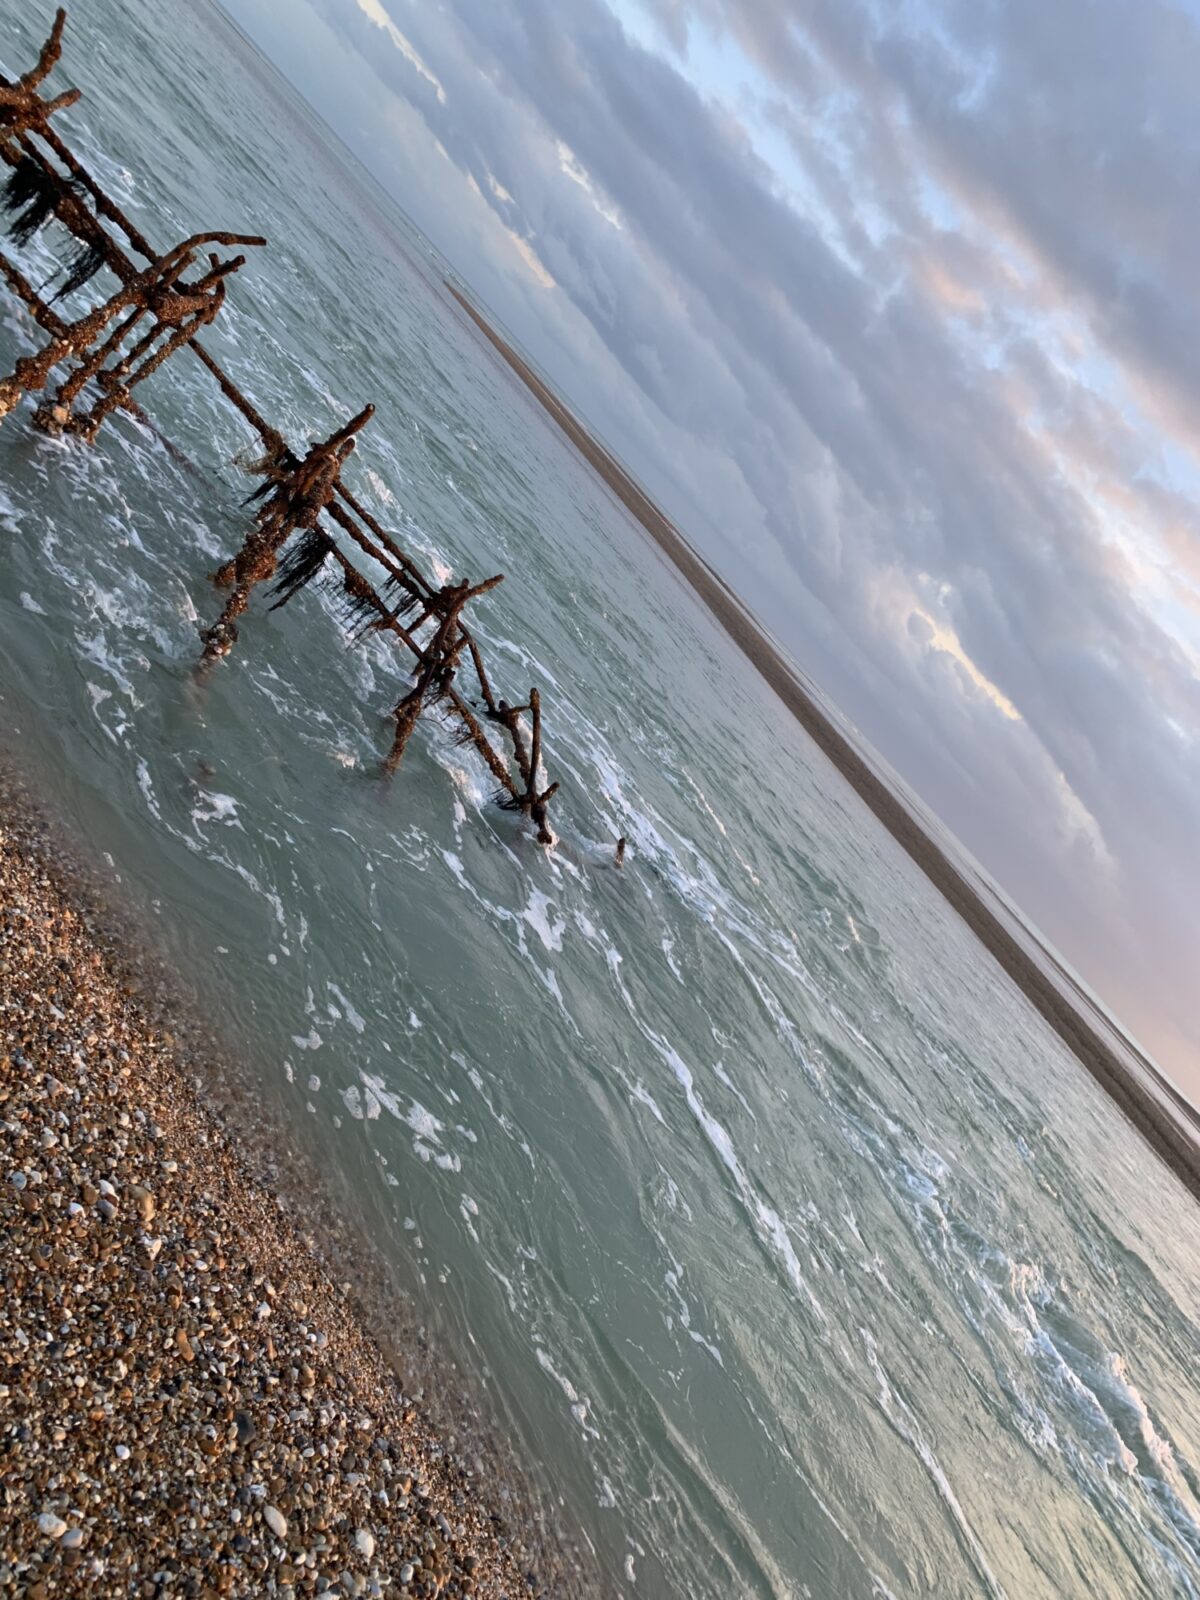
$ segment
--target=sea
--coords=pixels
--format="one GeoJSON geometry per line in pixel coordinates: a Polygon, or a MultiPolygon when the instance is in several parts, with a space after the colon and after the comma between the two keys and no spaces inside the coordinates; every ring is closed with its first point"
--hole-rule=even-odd
{"type": "MultiPolygon", "coordinates": [[[[424,719],[394,780],[379,776],[407,666],[379,635],[355,644],[330,593],[312,587],[279,613],[255,603],[235,653],[196,690],[198,630],[221,606],[206,576],[244,538],[254,439],[191,356],[177,356],[138,391],[162,439],[122,416],[89,448],[31,431],[27,403],[0,427],[0,719],[52,806],[146,916],[234,1045],[247,1090],[276,1118],[282,1147],[314,1153],[347,1224],[367,1235],[458,1378],[476,1386],[556,1529],[586,1552],[597,1594],[661,1600],[1200,1596],[1200,1229],[1194,1204],[868,812],[444,292],[450,267],[210,1],[89,0],[72,8],[62,78],[85,91],[60,126],[119,202],[163,246],[205,227],[264,233],[205,342],[294,443],[321,438],[371,400],[378,409],[346,473],[356,492],[433,575],[507,576],[474,613],[500,693],[542,691],[557,847],[546,852],[492,799],[493,779],[434,716],[424,719]]],[[[50,7],[4,0],[3,70],[22,71],[49,27],[50,7]]],[[[0,297],[0,366],[35,347],[29,319],[0,297]]],[[[69,248],[52,226],[16,258],[40,282],[69,248]]]]}

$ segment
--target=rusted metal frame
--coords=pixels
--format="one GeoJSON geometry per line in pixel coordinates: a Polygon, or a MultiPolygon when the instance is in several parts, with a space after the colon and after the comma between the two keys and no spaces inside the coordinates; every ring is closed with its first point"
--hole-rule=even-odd
{"type": "MultiPolygon", "coordinates": [[[[90,378],[97,376],[110,356],[114,355],[139,321],[153,313],[148,303],[138,300],[134,304],[128,316],[123,319],[102,343],[94,346],[92,352],[64,381],[57,393],[57,405],[69,408],[90,378]]],[[[159,287],[170,288],[187,268],[187,256],[179,258],[165,275],[159,287]]],[[[157,320],[147,335],[141,340],[127,359],[133,359],[157,337],[161,327],[157,320]]]]}
{"type": "Polygon", "coordinates": [[[251,594],[258,584],[269,581],[276,569],[276,555],[296,528],[281,515],[267,522],[256,524],[231,564],[233,568],[230,593],[217,620],[203,632],[204,647],[201,654],[201,669],[229,654],[238,639],[237,619],[247,610],[251,594]]]}
{"type": "Polygon", "coordinates": [[[480,649],[472,634],[463,627],[462,634],[471,655],[477,678],[489,714],[496,715],[498,709],[480,649]]]}
{"type": "Polygon", "coordinates": [[[124,285],[118,293],[83,317],[63,326],[62,331],[33,355],[20,358],[12,374],[0,382],[0,416],[7,415],[19,401],[22,394],[37,392],[45,388],[55,367],[74,356],[82,354],[136,295],[136,290],[124,285]]]}
{"type": "MultiPolygon", "coordinates": [[[[43,329],[54,337],[63,337],[69,325],[46,304],[14,265],[0,251],[0,273],[29,311],[32,317],[43,329]]],[[[126,408],[133,417],[148,428],[153,428],[150,419],[136,401],[130,400],[126,408]]],[[[171,448],[168,441],[163,441],[171,448]]]]}
{"type": "Polygon", "coordinates": [[[389,533],[343,482],[338,481],[337,492],[354,514],[375,536],[393,559],[407,571],[416,585],[427,596],[436,593],[435,588],[389,533]]]}
{"type": "Polygon", "coordinates": [[[52,435],[60,435],[71,425],[73,403],[89,379],[98,375],[109,355],[113,354],[136,325],[147,314],[142,307],[135,307],[131,314],[121,320],[107,339],[93,349],[64,380],[55,394],[44,399],[35,409],[31,422],[35,428],[52,435]]]}
{"type": "Polygon", "coordinates": [[[367,403],[360,411],[332,434],[316,448],[324,452],[332,452],[359,432],[373,417],[375,410],[374,403],[367,403]]]}
{"type": "Polygon", "coordinates": [[[525,785],[524,791],[514,796],[516,808],[527,814],[536,825],[538,842],[548,845],[554,841],[545,807],[558,789],[558,783],[551,783],[543,792],[537,789],[539,770],[542,763],[542,724],[540,694],[536,687],[530,690],[528,708],[512,707],[502,700],[490,714],[506,728],[512,741],[517,764],[525,785]],[[528,750],[521,730],[520,715],[525,708],[531,713],[531,734],[528,750]]]}
{"type": "MultiPolygon", "coordinates": [[[[164,325],[155,320],[151,328],[110,367],[103,368],[95,373],[98,382],[103,386],[108,386],[119,381],[148,353],[164,329],[164,325]]],[[[129,332],[144,313],[139,310],[130,320],[129,332]]]]}
{"type": "Polygon", "coordinates": [[[38,325],[55,338],[63,338],[69,326],[41,297],[19,270],[4,253],[0,251],[0,272],[16,295],[25,305],[38,325]]]}
{"type": "Polygon", "coordinates": [[[530,759],[531,776],[529,793],[533,796],[541,759],[541,715],[540,694],[536,688],[531,688],[529,700],[532,724],[530,759]]]}
{"type": "MultiPolygon", "coordinates": [[[[119,208],[59,136],[47,127],[38,127],[35,135],[47,144],[69,173],[87,189],[99,214],[119,228],[134,250],[148,261],[156,262],[161,259],[142,233],[119,208]]],[[[57,200],[54,209],[57,219],[82,243],[103,247],[107,264],[124,285],[139,277],[139,269],[82,203],[68,192],[57,200]]],[[[270,450],[286,448],[281,433],[270,426],[199,341],[192,338],[187,344],[216,380],[227,400],[250,422],[270,450]]],[[[0,141],[0,158],[15,167],[23,156],[31,156],[57,177],[44,152],[23,135],[17,141],[20,154],[0,141]]],[[[48,327],[45,317],[35,312],[38,322],[48,327]]],[[[31,310],[41,301],[28,300],[31,310]]],[[[131,401],[130,408],[140,412],[131,401]]]]}
{"type": "MultiPolygon", "coordinates": [[[[122,380],[118,379],[97,402],[89,413],[79,419],[74,430],[90,443],[105,419],[116,409],[125,407],[131,400],[130,391],[154,372],[168,359],[186,344],[196,329],[208,325],[216,315],[223,297],[223,285],[219,285],[212,309],[198,312],[188,321],[180,325],[171,336],[122,380]]],[[[161,325],[152,331],[155,338],[162,329],[161,325]]]]}
{"type": "Polygon", "coordinates": [[[61,59],[66,12],[59,8],[50,34],[33,69],[14,82],[0,75],[0,101],[25,98],[30,113],[21,124],[0,122],[0,157],[13,167],[25,159],[32,159],[63,188],[54,207],[55,213],[77,238],[102,247],[109,265],[124,282],[138,270],[82,204],[72,187],[79,184],[90,193],[98,211],[120,227],[133,246],[150,261],[157,255],[50,125],[49,116],[78,100],[79,90],[72,90],[45,102],[34,93],[61,59]],[[31,140],[40,139],[70,174],[73,185],[66,185],[44,151],[31,140]]]}
{"type": "Polygon", "coordinates": [[[47,126],[36,129],[36,136],[47,144],[62,164],[89,192],[99,214],[119,228],[135,251],[149,261],[155,260],[159,254],[102,188],[54,130],[47,126]]]}
{"type": "Polygon", "coordinates": [[[155,340],[172,326],[160,318],[139,343],[109,370],[95,372],[98,379],[108,379],[107,392],[85,417],[79,419],[75,431],[90,442],[107,416],[130,401],[130,390],[147,378],[188,342],[195,333],[212,322],[223,306],[226,291],[224,279],[243,265],[246,257],[240,255],[223,263],[212,257],[213,267],[181,299],[192,308],[156,350],[151,350],[155,340]]]}
{"type": "Polygon", "coordinates": [[[478,720],[457,690],[450,685],[445,692],[447,702],[460,719],[471,736],[472,742],[501,786],[511,797],[516,798],[518,792],[507,766],[491,744],[478,720]]]}
{"type": "Polygon", "coordinates": [[[11,142],[0,139],[0,159],[14,169],[25,159],[34,159],[61,187],[54,200],[52,213],[67,230],[83,243],[103,249],[106,264],[123,284],[132,282],[140,270],[50,163],[45,153],[32,142],[32,133],[24,132],[17,135],[11,142]]]}
{"type": "Polygon", "coordinates": [[[354,448],[353,432],[367,421],[373,409],[369,407],[329,439],[311,447],[306,457],[283,474],[267,474],[269,484],[274,476],[275,492],[258,510],[254,522],[238,553],[215,574],[215,582],[232,590],[216,622],[202,632],[201,672],[230,653],[239,636],[237,620],[248,608],[253,589],[276,575],[278,553],[296,532],[321,536],[320,517],[333,495],[333,485],[342,462],[354,448]]]}
{"type": "Polygon", "coordinates": [[[445,694],[452,669],[446,668],[446,647],[457,628],[458,611],[448,613],[441,623],[433,640],[422,657],[414,686],[394,707],[395,727],[392,745],[384,761],[384,772],[392,775],[400,766],[409,740],[415,729],[421,713],[430,701],[432,691],[436,688],[439,696],[445,694]]]}
{"type": "Polygon", "coordinates": [[[512,744],[514,755],[525,793],[529,789],[532,780],[529,756],[520,722],[521,714],[529,708],[525,706],[512,707],[503,697],[497,704],[495,711],[489,711],[489,718],[504,727],[512,744]]]}
{"type": "Polygon", "coordinates": [[[377,545],[362,529],[351,514],[334,500],[327,507],[328,514],[364,552],[385,569],[391,579],[404,589],[412,600],[419,603],[421,595],[415,594],[410,569],[402,567],[394,561],[390,553],[377,545]]]}
{"type": "MultiPolygon", "coordinates": [[[[421,646],[404,626],[396,619],[386,601],[370,586],[379,614],[379,620],[372,625],[375,631],[384,631],[395,634],[418,661],[422,659],[424,653],[421,646]]],[[[366,583],[356,567],[334,541],[330,540],[331,548],[330,553],[346,574],[352,573],[366,583]]],[[[332,505],[326,509],[332,511],[332,505]]]]}
{"type": "Polygon", "coordinates": [[[65,8],[59,7],[56,11],[55,17],[50,34],[41,49],[34,67],[14,81],[0,74],[0,86],[6,89],[15,89],[26,92],[36,89],[43,82],[60,60],[62,55],[62,41],[67,15],[65,8]]]}
{"type": "MultiPolygon", "coordinates": [[[[471,634],[463,629],[464,638],[471,655],[475,670],[490,718],[504,726],[511,740],[515,759],[525,785],[524,804],[539,826],[539,835],[548,831],[544,807],[558,787],[556,783],[539,795],[536,790],[537,773],[541,760],[541,726],[540,697],[536,689],[531,690],[529,708],[533,717],[532,748],[527,751],[519,720],[523,708],[515,708],[496,701],[479,647],[471,634]]],[[[514,786],[512,792],[515,799],[517,794],[514,786]]]]}
{"type": "Polygon", "coordinates": [[[11,411],[23,392],[38,392],[45,387],[54,368],[62,362],[87,350],[113,319],[127,306],[145,299],[180,260],[187,261],[196,250],[206,243],[259,245],[266,242],[260,236],[235,235],[224,231],[195,234],[179,244],[98,307],[65,327],[61,334],[32,356],[21,358],[7,379],[0,381],[0,417],[11,411]]]}
{"type": "MultiPolygon", "coordinates": [[[[383,598],[371,590],[379,613],[379,628],[394,633],[422,663],[417,682],[396,707],[397,730],[384,765],[388,773],[397,770],[426,699],[440,672],[453,665],[469,638],[463,634],[449,651],[424,650],[395,619],[383,598]]],[[[452,711],[462,721],[467,736],[504,790],[516,801],[519,792],[505,763],[488,739],[482,727],[453,685],[447,682],[440,690],[452,711]]],[[[331,552],[345,574],[361,575],[347,556],[334,544],[331,552]]],[[[457,625],[457,616],[453,614],[442,623],[439,634],[443,639],[450,625],[457,625]]]]}
{"type": "Polygon", "coordinates": [[[251,402],[233,382],[198,339],[192,338],[188,342],[190,348],[215,379],[224,396],[252,426],[262,439],[268,454],[281,455],[289,448],[281,432],[268,424],[251,402]]]}
{"type": "MultiPolygon", "coordinates": [[[[452,665],[465,646],[477,652],[472,637],[460,626],[460,636],[448,657],[444,656],[440,662],[427,647],[422,647],[398,621],[382,597],[372,591],[379,614],[378,630],[392,632],[424,666],[422,676],[428,679],[423,695],[431,684],[439,666],[452,665]]],[[[519,792],[506,766],[491,744],[478,721],[453,686],[447,685],[444,691],[445,697],[470,734],[471,740],[501,785],[515,798],[519,792]]],[[[346,574],[354,573],[361,578],[358,570],[341,549],[333,543],[331,553],[346,574]]]]}
{"type": "Polygon", "coordinates": [[[495,587],[504,580],[504,574],[498,574],[473,587],[447,585],[434,592],[426,602],[426,608],[411,626],[414,633],[433,617],[445,617],[448,606],[462,605],[495,587]]]}
{"type": "Polygon", "coordinates": [[[62,57],[62,39],[66,18],[65,9],[59,8],[50,34],[33,68],[14,81],[0,75],[0,113],[10,113],[8,128],[23,127],[45,122],[52,114],[77,102],[82,91],[76,89],[68,90],[49,100],[43,99],[36,91],[62,57]],[[19,124],[14,120],[23,114],[24,120],[19,124]]]}
{"type": "MultiPolygon", "coordinates": [[[[375,626],[394,633],[423,665],[417,684],[396,710],[409,707],[413,726],[432,688],[445,700],[507,794],[539,822],[539,840],[552,843],[544,807],[559,785],[535,791],[541,756],[541,700],[535,688],[530,695],[533,728],[530,751],[526,752],[519,721],[522,710],[495,699],[479,647],[460,619],[465,604],[501,582],[499,575],[478,585],[436,589],[356,497],[336,477],[323,508],[394,580],[426,601],[426,609],[412,632],[399,623],[389,606],[327,534],[330,549],[359,598],[367,598],[380,615],[375,626]],[[464,648],[468,648],[489,715],[508,730],[526,787],[522,794],[467,704],[450,680],[464,648]],[[432,641],[421,647],[412,633],[432,617],[441,619],[432,641]],[[380,542],[377,547],[331,498],[336,493],[380,542]]],[[[31,155],[59,184],[52,213],[88,245],[99,245],[125,288],[90,316],[68,325],[49,308],[15,268],[0,254],[0,271],[58,346],[70,346],[98,330],[152,277],[161,293],[165,273],[178,278],[201,242],[264,243],[259,239],[214,235],[194,237],[161,258],[44,119],[76,95],[35,107],[37,120],[14,135],[22,156],[2,143],[0,156],[11,165],[31,155]],[[28,135],[41,139],[94,202],[98,216],[93,218],[28,135]],[[99,223],[99,215],[116,225],[137,252],[153,263],[148,273],[140,273],[99,223]]],[[[218,382],[224,396],[245,417],[277,460],[294,459],[279,431],[271,427],[193,335],[197,328],[214,319],[224,288],[208,307],[182,309],[174,335],[96,408],[97,412],[129,401],[128,390],[186,342],[218,382]]],[[[296,466],[310,470],[300,481],[300,494],[314,488],[331,450],[352,448],[351,435],[363,426],[374,408],[369,407],[296,466]]],[[[22,87],[39,84],[59,59],[65,14],[61,10],[36,68],[21,81],[22,87]]],[[[303,522],[286,527],[287,513],[259,528],[259,541],[277,548],[301,525],[317,530],[319,513],[309,508],[303,522]]],[[[85,363],[82,379],[77,373],[68,392],[71,399],[146,312],[139,309],[104,345],[101,360],[85,363]]],[[[156,317],[156,326],[111,371],[113,381],[151,348],[165,324],[156,317]]],[[[192,291],[202,294],[215,275],[211,274],[192,291]]],[[[242,263],[225,264],[221,276],[242,263]]]]}
{"type": "MultiPolygon", "coordinates": [[[[446,696],[471,732],[473,741],[482,750],[481,739],[487,747],[489,767],[514,798],[518,792],[509,772],[458,692],[450,689],[446,696]]],[[[496,713],[497,707],[479,647],[473,636],[460,622],[460,637],[454,648],[455,660],[465,647],[469,650],[489,713],[496,713]]],[[[401,625],[390,607],[379,597],[380,618],[375,627],[395,633],[420,660],[431,654],[431,645],[421,646],[413,637],[415,626],[411,631],[401,625]]],[[[346,514],[334,502],[327,508],[331,517],[356,540],[360,547],[391,572],[391,564],[346,514]]],[[[500,579],[495,577],[467,591],[462,603],[496,586],[500,579]]],[[[520,765],[524,750],[518,729],[508,727],[520,765]]],[[[335,546],[336,557],[348,571],[352,564],[335,546]]],[[[420,620],[425,621],[438,613],[427,610],[420,620]]],[[[342,492],[348,504],[353,504],[353,496],[342,492]]],[[[522,775],[528,785],[528,776],[523,771],[522,775]]]]}
{"type": "MultiPolygon", "coordinates": [[[[459,605],[443,621],[434,640],[424,654],[418,681],[394,709],[397,726],[383,769],[390,774],[397,770],[430,691],[435,689],[464,727],[464,738],[471,743],[506,794],[517,803],[518,792],[509,770],[470,708],[450,681],[450,674],[468,639],[459,632],[459,639],[448,647],[448,638],[459,626],[459,605]],[[442,675],[444,681],[438,685],[438,675],[442,675]]],[[[384,617],[389,627],[403,634],[384,607],[384,617]]],[[[342,562],[350,561],[339,552],[342,562]]]]}

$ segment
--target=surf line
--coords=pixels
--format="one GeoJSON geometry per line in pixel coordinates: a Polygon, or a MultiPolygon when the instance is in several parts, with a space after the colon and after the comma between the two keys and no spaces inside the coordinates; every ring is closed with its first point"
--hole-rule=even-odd
{"type": "Polygon", "coordinates": [[[247,468],[263,480],[245,502],[255,507],[242,547],[211,576],[228,594],[219,617],[203,631],[197,675],[202,678],[238,643],[238,624],[259,584],[268,583],[275,611],[318,578],[339,592],[341,620],[356,641],[376,632],[386,634],[413,658],[409,687],[393,708],[394,733],[381,769],[394,774],[421,714],[436,709],[456,728],[458,744],[473,747],[496,779],[495,803],[529,818],[542,845],[554,844],[547,808],[559,785],[538,786],[543,769],[541,701],[537,687],[516,707],[495,694],[477,641],[462,617],[468,605],[501,584],[504,575],[435,585],[345,484],[341,471],[375,409],[368,403],[342,428],[300,453],[263,416],[196,338],[224,309],[227,282],[246,262],[245,254],[221,256],[216,249],[265,247],[261,235],[199,232],[163,253],[155,249],[58,135],[50,119],[80,99],[78,88],[48,96],[42,86],[60,60],[67,13],[61,7],[34,66],[16,81],[0,76],[0,160],[11,170],[0,193],[13,241],[22,249],[54,220],[78,242],[69,262],[36,289],[2,250],[0,274],[48,340],[0,380],[0,422],[28,395],[40,397],[30,420],[43,433],[93,443],[106,419],[119,409],[150,425],[132,390],[178,352],[189,349],[261,440],[262,452],[247,468]],[[73,318],[58,310],[103,271],[117,282],[103,302],[73,318]],[[385,572],[381,589],[355,563],[363,555],[385,572]],[[507,737],[507,749],[492,742],[485,721],[507,737]]]}

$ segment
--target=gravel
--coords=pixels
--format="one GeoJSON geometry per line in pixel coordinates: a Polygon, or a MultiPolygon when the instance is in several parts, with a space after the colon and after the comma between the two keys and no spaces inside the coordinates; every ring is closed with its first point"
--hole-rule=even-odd
{"type": "Polygon", "coordinates": [[[236,1138],[200,1094],[195,1067],[128,980],[122,953],[99,931],[89,903],[40,826],[0,784],[0,1174],[0,1558],[0,1597],[116,1596],[157,1597],[275,1596],[285,1600],[318,1595],[523,1597],[582,1593],[583,1583],[530,1572],[530,1547],[490,1503],[509,1496],[487,1473],[462,1466],[400,1384],[342,1288],[332,1282],[310,1240],[241,1159],[236,1138]]]}

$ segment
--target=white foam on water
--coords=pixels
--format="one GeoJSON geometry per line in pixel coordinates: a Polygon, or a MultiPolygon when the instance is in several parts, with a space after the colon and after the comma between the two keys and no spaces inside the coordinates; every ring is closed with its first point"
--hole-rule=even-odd
{"type": "Polygon", "coordinates": [[[713,1062],[713,1073],[736,1097],[752,1121],[758,1121],[757,1116],[747,1098],[729,1075],[720,1060],[713,1062]]]}
{"type": "Polygon", "coordinates": [[[419,1102],[413,1100],[403,1119],[412,1131],[422,1138],[434,1143],[440,1142],[440,1136],[443,1130],[443,1125],[436,1116],[419,1102]]]}
{"type": "Polygon", "coordinates": [[[633,1100],[647,1107],[655,1118],[662,1126],[667,1127],[666,1120],[659,1106],[650,1092],[639,1077],[629,1090],[630,1095],[633,1100]]]}
{"type": "Polygon", "coordinates": [[[554,903],[545,893],[531,885],[528,902],[522,914],[524,919],[534,930],[547,950],[556,952],[562,950],[562,937],[567,925],[566,919],[551,914],[554,903]]]}
{"type": "Polygon", "coordinates": [[[979,1576],[992,1600],[1006,1600],[1005,1592],[992,1571],[979,1538],[967,1517],[951,1485],[948,1477],[926,1439],[919,1422],[909,1407],[896,1393],[878,1356],[875,1339],[867,1329],[859,1328],[878,1387],[877,1401],[880,1409],[900,1438],[908,1444],[933,1484],[954,1525],[979,1576]]]}
{"type": "MultiPolygon", "coordinates": [[[[664,1275],[664,1284],[675,1307],[676,1314],[684,1332],[693,1343],[704,1349],[719,1366],[724,1367],[724,1358],[719,1348],[696,1329],[692,1327],[692,1309],[682,1292],[680,1282],[683,1269],[672,1257],[672,1266],[664,1275]]],[[[670,1330],[670,1317],[667,1321],[670,1330]]]]}
{"type": "Polygon", "coordinates": [[[24,513],[15,505],[0,485],[0,526],[7,532],[16,533],[19,529],[24,513]]]}
{"type": "Polygon", "coordinates": [[[504,1288],[509,1310],[515,1317],[521,1308],[511,1278],[502,1272],[493,1262],[485,1261],[486,1269],[504,1288]]]}
{"type": "Polygon", "coordinates": [[[151,815],[158,821],[162,821],[162,815],[156,798],[148,764],[144,758],[138,758],[136,766],[137,781],[151,815]]]}
{"type": "Polygon", "coordinates": [[[589,1425],[590,1402],[587,1397],[581,1397],[570,1379],[558,1370],[541,1344],[535,1344],[534,1353],[538,1363],[557,1384],[567,1400],[570,1413],[583,1432],[593,1439],[600,1439],[600,1433],[589,1425]]]}
{"type": "Polygon", "coordinates": [[[398,503],[390,488],[381,476],[373,468],[367,468],[365,475],[370,485],[373,496],[382,503],[390,507],[398,508],[398,503]]]}
{"type": "Polygon", "coordinates": [[[286,937],[288,930],[285,912],[282,900],[277,892],[264,888],[256,876],[241,862],[231,862],[225,857],[210,852],[208,859],[228,867],[251,888],[253,892],[267,903],[286,937]]]}
{"type": "Polygon", "coordinates": [[[327,980],[327,987],[340,1003],[343,1013],[353,1029],[360,1035],[365,1034],[366,1022],[336,983],[331,980],[327,980]]]}
{"type": "Polygon", "coordinates": [[[660,942],[660,946],[663,951],[668,967],[672,974],[681,985],[686,983],[684,975],[674,957],[674,943],[669,934],[663,933],[660,942]]]}
{"type": "Polygon", "coordinates": [[[351,1117],[359,1121],[364,1120],[366,1114],[362,1093],[357,1085],[352,1085],[341,1091],[341,1097],[351,1117]]]}
{"type": "Polygon", "coordinates": [[[198,829],[203,825],[212,822],[242,828],[242,824],[238,815],[237,801],[231,796],[210,790],[201,790],[197,803],[191,812],[191,818],[194,826],[198,829]]]}
{"type": "Polygon", "coordinates": [[[717,828],[722,837],[727,841],[734,857],[739,866],[747,875],[754,886],[759,888],[761,881],[752,866],[729,836],[727,828],[698,785],[685,768],[681,770],[682,776],[691,788],[702,807],[717,828]]]}
{"type": "Polygon", "coordinates": [[[788,1278],[821,1322],[827,1322],[826,1314],[804,1275],[786,1226],[776,1210],[759,1196],[743,1167],[731,1137],[726,1128],[709,1112],[696,1088],[692,1070],[672,1046],[642,1023],[642,1032],[669,1068],[683,1090],[688,1107],[712,1148],[733,1179],[736,1191],[744,1207],[757,1224],[757,1232],[770,1251],[783,1265],[788,1278]]]}

